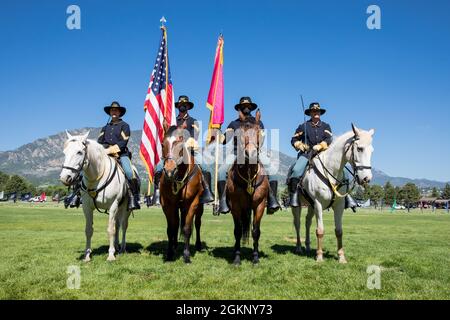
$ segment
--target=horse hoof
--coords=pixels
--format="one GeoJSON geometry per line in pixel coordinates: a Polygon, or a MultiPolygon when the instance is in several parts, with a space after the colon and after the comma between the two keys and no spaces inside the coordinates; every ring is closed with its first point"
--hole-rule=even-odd
{"type": "Polygon", "coordinates": [[[84,262],[90,262],[91,260],[90,256],[86,256],[84,259],[84,262]]]}
{"type": "Polygon", "coordinates": [[[202,251],[203,249],[201,244],[199,244],[197,245],[196,243],[195,248],[197,251],[202,251]]]}
{"type": "Polygon", "coordinates": [[[233,263],[235,266],[240,266],[241,265],[241,261],[240,258],[236,258],[233,263]]]}
{"type": "Polygon", "coordinates": [[[108,256],[107,261],[111,262],[116,260],[115,256],[113,254],[112,256],[108,256]]]}
{"type": "Polygon", "coordinates": [[[305,253],[302,247],[296,247],[295,251],[293,252],[298,255],[303,255],[305,253]]]}
{"type": "Polygon", "coordinates": [[[185,257],[184,259],[184,263],[187,264],[191,264],[191,259],[189,257],[185,257]]]}
{"type": "Polygon", "coordinates": [[[347,264],[348,262],[345,257],[346,256],[340,256],[339,259],[339,263],[342,264],[347,264]]]}
{"type": "Polygon", "coordinates": [[[259,258],[254,258],[252,262],[253,262],[253,265],[258,265],[260,261],[259,262],[259,258]]]}
{"type": "Polygon", "coordinates": [[[316,258],[316,262],[320,263],[324,262],[324,260],[322,255],[318,255],[316,258]]]}

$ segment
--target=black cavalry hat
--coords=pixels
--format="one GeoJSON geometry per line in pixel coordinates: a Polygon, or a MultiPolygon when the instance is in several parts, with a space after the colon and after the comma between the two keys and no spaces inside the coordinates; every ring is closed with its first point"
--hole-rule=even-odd
{"type": "Polygon", "coordinates": [[[184,95],[181,95],[178,100],[179,101],[175,103],[175,106],[177,109],[183,105],[186,105],[188,108],[188,110],[192,109],[194,106],[194,104],[193,103],[189,101],[189,97],[184,95]]]}
{"type": "Polygon", "coordinates": [[[249,107],[250,111],[252,111],[256,109],[258,107],[257,104],[253,103],[250,97],[242,97],[240,100],[239,104],[235,105],[235,108],[237,111],[247,106],[249,107]]]}
{"type": "Polygon", "coordinates": [[[322,116],[325,112],[326,114],[326,109],[323,109],[321,108],[319,103],[318,102],[314,102],[310,104],[309,109],[305,110],[305,114],[308,116],[311,116],[311,112],[314,111],[320,111],[320,113],[322,116]]]}
{"type": "Polygon", "coordinates": [[[126,108],[120,105],[117,101],[113,101],[110,106],[108,106],[104,107],[104,111],[109,115],[110,115],[110,110],[113,108],[118,108],[120,111],[120,117],[124,116],[126,112],[126,108]]]}

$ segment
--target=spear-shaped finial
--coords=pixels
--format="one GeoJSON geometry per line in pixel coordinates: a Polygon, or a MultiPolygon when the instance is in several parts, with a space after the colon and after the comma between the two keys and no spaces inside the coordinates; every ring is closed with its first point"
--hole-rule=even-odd
{"type": "Polygon", "coordinates": [[[167,22],[164,16],[160,19],[161,25],[161,27],[164,27],[164,24],[167,22]]]}

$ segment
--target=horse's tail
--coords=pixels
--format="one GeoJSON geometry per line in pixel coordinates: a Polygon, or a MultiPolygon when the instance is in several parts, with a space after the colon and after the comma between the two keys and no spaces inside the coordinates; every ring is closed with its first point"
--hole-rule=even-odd
{"type": "Polygon", "coordinates": [[[243,243],[247,244],[249,243],[249,239],[251,222],[251,213],[252,213],[251,209],[246,209],[241,216],[242,228],[242,239],[243,243]]]}

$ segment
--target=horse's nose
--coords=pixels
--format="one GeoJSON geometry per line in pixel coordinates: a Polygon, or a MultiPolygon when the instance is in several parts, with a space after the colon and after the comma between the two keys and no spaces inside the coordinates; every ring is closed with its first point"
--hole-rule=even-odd
{"type": "Polygon", "coordinates": [[[60,180],[63,184],[68,185],[70,185],[72,182],[73,178],[69,175],[64,175],[66,176],[60,176],[60,180]]]}
{"type": "Polygon", "coordinates": [[[173,179],[174,175],[175,177],[176,169],[168,170],[166,168],[165,173],[167,178],[169,179],[173,179]]]}
{"type": "Polygon", "coordinates": [[[363,180],[364,183],[369,184],[371,180],[369,177],[365,177],[363,180]]]}

